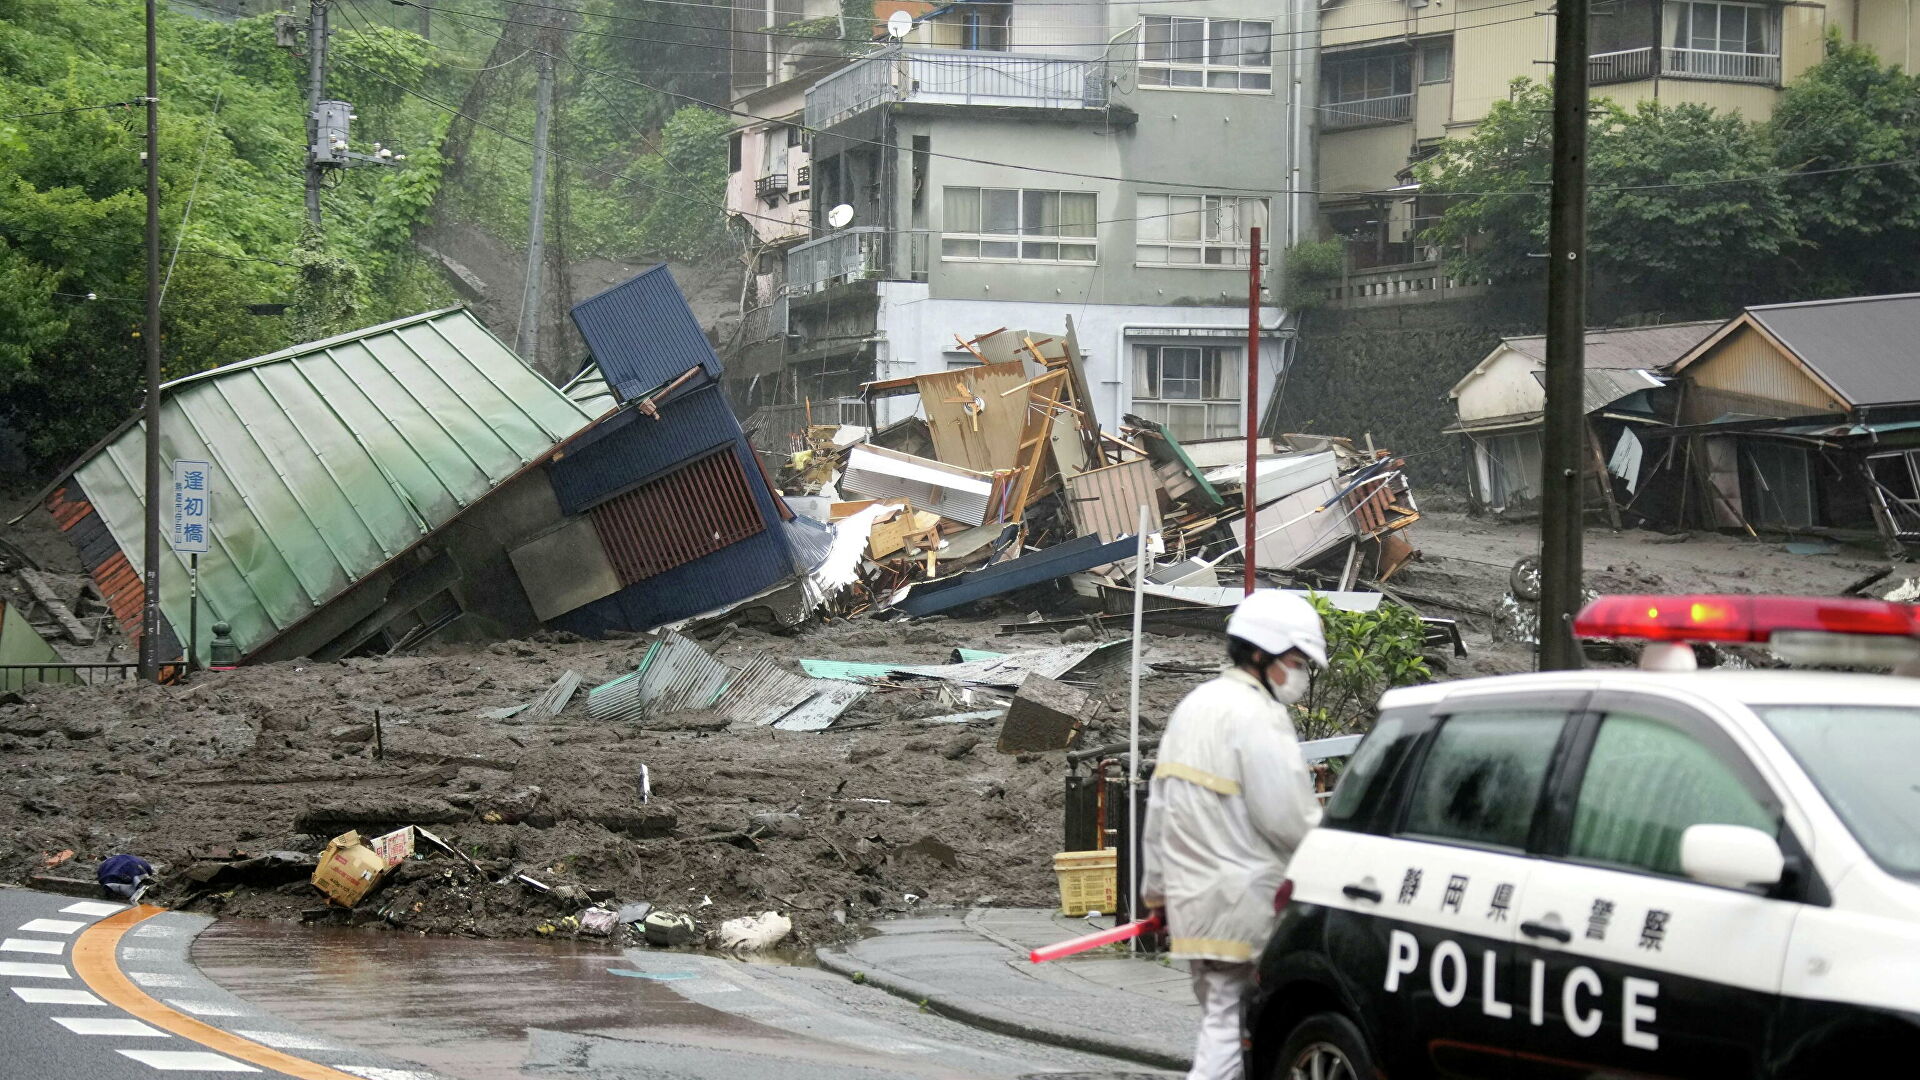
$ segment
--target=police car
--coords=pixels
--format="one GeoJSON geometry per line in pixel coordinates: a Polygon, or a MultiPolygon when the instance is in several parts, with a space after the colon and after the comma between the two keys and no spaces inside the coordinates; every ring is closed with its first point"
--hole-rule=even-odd
{"type": "Polygon", "coordinates": [[[1792,671],[1692,671],[1692,641],[1763,643],[1790,661],[1913,669],[1920,660],[1920,608],[1878,601],[1815,598],[1611,596],[1593,602],[1575,622],[1581,636],[1645,640],[1643,670],[1548,672],[1392,690],[1274,898],[1280,917],[1246,1014],[1250,1076],[1328,1080],[1386,1077],[1779,1077],[1915,1075],[1920,1069],[1920,678],[1792,671]]]}

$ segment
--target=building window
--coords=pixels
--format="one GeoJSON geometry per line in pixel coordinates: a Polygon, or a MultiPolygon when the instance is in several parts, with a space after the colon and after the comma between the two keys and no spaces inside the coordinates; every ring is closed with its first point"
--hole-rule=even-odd
{"type": "Polygon", "coordinates": [[[1420,84],[1425,85],[1449,82],[1452,78],[1453,48],[1450,38],[1420,43],[1418,51],[1420,63],[1420,84]]]}
{"type": "Polygon", "coordinates": [[[1159,423],[1176,439],[1184,441],[1235,436],[1241,434],[1244,393],[1243,349],[1237,347],[1204,345],[1142,344],[1134,345],[1134,412],[1159,423]]]}
{"type": "Polygon", "coordinates": [[[1096,194],[1085,192],[957,187],[945,187],[942,258],[962,260],[1005,260],[1089,263],[1096,262],[1096,194]]]}
{"type": "Polygon", "coordinates": [[[1167,194],[1142,194],[1137,197],[1137,263],[1152,265],[1187,266],[1246,266],[1248,256],[1250,228],[1267,226],[1268,203],[1265,198],[1167,194]]]}
{"type": "Polygon", "coordinates": [[[1779,48],[1774,9],[1747,3],[1709,2],[1705,0],[1669,0],[1663,7],[1663,40],[1667,47],[1663,66],[1667,73],[1743,81],[1777,81],[1779,76],[1779,48]]]}
{"type": "Polygon", "coordinates": [[[1003,51],[1008,49],[1011,3],[964,3],[957,6],[955,10],[961,29],[961,48],[966,50],[1003,51]]]}
{"type": "Polygon", "coordinates": [[[1266,92],[1271,89],[1272,22],[1262,20],[1238,20],[1159,16],[1146,16],[1138,78],[1140,86],[1168,88],[1266,92]]]}
{"type": "Polygon", "coordinates": [[[743,133],[737,130],[729,136],[728,163],[728,172],[739,172],[742,167],[742,149],[743,133]]]}
{"type": "Polygon", "coordinates": [[[1322,126],[1328,130],[1412,120],[1413,50],[1401,50],[1345,57],[1329,57],[1324,61],[1322,81],[1322,126]]]}

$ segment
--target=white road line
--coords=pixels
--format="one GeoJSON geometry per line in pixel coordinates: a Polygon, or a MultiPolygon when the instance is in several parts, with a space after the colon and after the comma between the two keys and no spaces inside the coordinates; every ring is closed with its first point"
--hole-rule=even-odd
{"type": "Polygon", "coordinates": [[[143,960],[162,959],[169,955],[168,951],[157,948],[124,946],[119,949],[120,959],[125,960],[143,960]]]}
{"type": "Polygon", "coordinates": [[[53,933],[70,935],[87,924],[81,921],[45,919],[34,919],[19,926],[19,931],[34,933],[53,933]]]}
{"type": "Polygon", "coordinates": [[[87,991],[70,989],[34,987],[12,987],[12,991],[22,1000],[29,1003],[89,1006],[107,1006],[105,1002],[87,991]]]}
{"type": "Polygon", "coordinates": [[[186,979],[181,975],[166,973],[144,972],[131,972],[125,972],[131,980],[142,986],[160,988],[184,988],[187,984],[186,979]]]}
{"type": "Polygon", "coordinates": [[[95,901],[82,901],[60,909],[64,913],[99,917],[114,914],[125,909],[126,905],[95,901]]]}
{"type": "Polygon", "coordinates": [[[132,932],[132,936],[139,937],[169,937],[176,936],[176,929],[172,927],[156,925],[151,923],[146,923],[135,928],[132,932]]]}
{"type": "Polygon", "coordinates": [[[98,1035],[120,1037],[170,1037],[167,1033],[137,1020],[129,1018],[65,1017],[52,1017],[54,1022],[79,1035],[98,1035]]]}
{"type": "Polygon", "coordinates": [[[55,964],[7,962],[0,962],[0,977],[31,977],[65,979],[72,977],[66,966],[55,964]]]}
{"type": "Polygon", "coordinates": [[[0,942],[0,952],[17,952],[50,955],[63,955],[66,942],[54,940],[7,938],[0,942]]]}
{"type": "Polygon", "coordinates": [[[181,1011],[200,1016],[216,1016],[227,1017],[248,1015],[247,1010],[227,1005],[207,1002],[167,999],[166,1004],[181,1011]]]}
{"type": "Polygon", "coordinates": [[[339,1050],[337,1046],[313,1037],[290,1032],[233,1030],[233,1034],[267,1046],[282,1049],[313,1050],[339,1050]]]}
{"type": "Polygon", "coordinates": [[[262,1071],[255,1067],[212,1052],[196,1051],[154,1051],[121,1049],[118,1053],[154,1068],[167,1071],[187,1071],[251,1073],[262,1071]]]}
{"type": "Polygon", "coordinates": [[[370,1080],[434,1080],[433,1074],[423,1071],[367,1066],[345,1065],[334,1065],[328,1067],[370,1080]]]}

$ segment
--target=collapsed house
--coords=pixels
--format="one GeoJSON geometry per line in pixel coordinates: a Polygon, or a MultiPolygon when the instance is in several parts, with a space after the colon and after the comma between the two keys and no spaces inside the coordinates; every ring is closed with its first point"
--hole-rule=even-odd
{"type": "MultiPolygon", "coordinates": [[[[579,305],[574,312],[597,362],[564,389],[549,384],[462,307],[426,313],[174,380],[162,387],[162,460],[204,463],[208,519],[201,534],[176,538],[160,566],[162,658],[180,658],[191,626],[196,657],[207,658],[217,622],[225,625],[243,663],[385,651],[428,640],[494,640],[547,626],[591,633],[652,627],[752,598],[797,577],[790,513],[772,492],[718,389],[719,363],[665,267],[658,267],[579,305]]],[[[139,637],[142,600],[144,425],[135,416],[52,483],[43,499],[129,639],[139,637]]]]}

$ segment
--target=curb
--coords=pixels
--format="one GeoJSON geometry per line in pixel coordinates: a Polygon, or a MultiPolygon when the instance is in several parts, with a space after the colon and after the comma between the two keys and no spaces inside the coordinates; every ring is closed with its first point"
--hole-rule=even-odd
{"type": "Polygon", "coordinates": [[[950,995],[931,985],[883,971],[863,968],[845,953],[822,946],[814,954],[823,968],[848,977],[860,975],[864,983],[921,1005],[926,1010],[974,1027],[1017,1038],[1177,1071],[1186,1071],[1192,1066],[1190,1057],[1170,1053],[1160,1047],[1129,1038],[1052,1025],[1024,1015],[950,995]]]}

